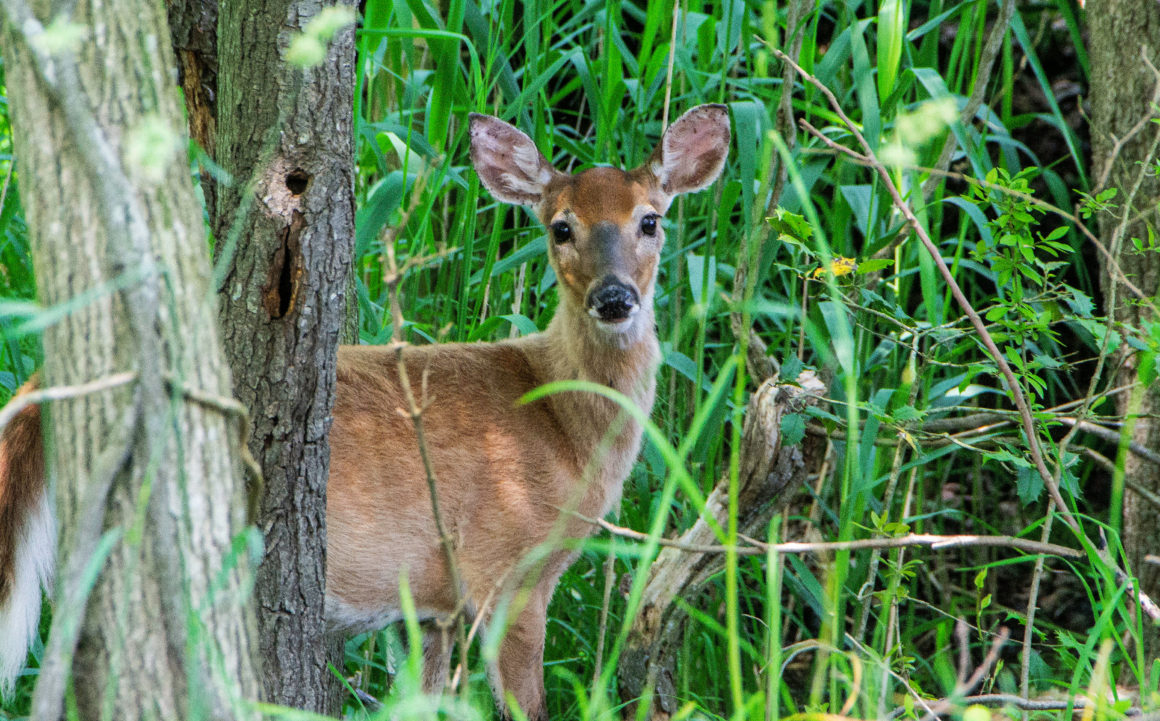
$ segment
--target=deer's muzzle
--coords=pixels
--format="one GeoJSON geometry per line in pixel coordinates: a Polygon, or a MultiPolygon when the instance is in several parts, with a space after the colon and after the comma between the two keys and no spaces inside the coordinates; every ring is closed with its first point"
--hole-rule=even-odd
{"type": "Polygon", "coordinates": [[[627,320],[639,310],[640,302],[639,294],[634,287],[626,284],[614,277],[606,277],[597,284],[588,294],[586,303],[589,315],[598,320],[607,323],[620,323],[627,320]]]}

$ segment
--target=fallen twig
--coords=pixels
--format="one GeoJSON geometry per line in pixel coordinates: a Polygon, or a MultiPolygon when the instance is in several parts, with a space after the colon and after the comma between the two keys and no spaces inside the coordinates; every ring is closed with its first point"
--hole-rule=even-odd
{"type": "MultiPolygon", "coordinates": [[[[743,535],[739,536],[746,543],[734,549],[726,545],[688,544],[665,538],[656,539],[659,545],[693,553],[726,553],[732,551],[740,555],[765,555],[771,552],[782,554],[823,553],[847,550],[882,549],[909,547],[927,547],[933,550],[968,547],[1005,547],[1035,554],[1051,555],[1074,559],[1087,558],[1083,551],[1056,544],[1009,536],[908,534],[904,536],[833,542],[787,542],[770,544],[743,535]]],[[[572,516],[603,529],[616,536],[642,541],[650,540],[649,534],[613,524],[603,519],[590,518],[571,511],[572,516]]]]}
{"type": "MultiPolygon", "coordinates": [[[[1089,702],[1084,698],[1074,698],[1070,700],[1046,700],[1026,698],[1013,694],[979,694],[946,701],[949,705],[945,708],[944,712],[976,705],[991,707],[1006,706],[1010,705],[1020,710],[1029,711],[1080,710],[1089,707],[1089,702]]],[[[887,718],[892,719],[900,717],[909,712],[903,707],[897,707],[887,718]]]]}

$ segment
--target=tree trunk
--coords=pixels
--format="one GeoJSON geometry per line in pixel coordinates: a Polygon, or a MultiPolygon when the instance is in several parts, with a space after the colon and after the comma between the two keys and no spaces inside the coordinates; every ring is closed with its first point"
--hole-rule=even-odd
{"type": "Polygon", "coordinates": [[[245,544],[245,497],[241,468],[240,423],[219,338],[202,218],[190,180],[164,6],[157,2],[77,0],[65,17],[76,32],[67,49],[48,54],[45,42],[28,42],[55,14],[46,7],[27,8],[22,0],[4,0],[2,42],[18,163],[41,301],[47,306],[72,305],[71,311],[44,331],[44,384],[73,386],[131,370],[133,383],[52,403],[49,454],[61,532],[56,613],[34,701],[33,719],[61,718],[65,685],[73,684],[81,718],[164,719],[197,717],[219,719],[255,718],[240,702],[258,696],[256,625],[246,597],[252,566],[245,544]],[[82,576],[100,571],[91,588],[82,576]]]}
{"type": "Polygon", "coordinates": [[[258,521],[268,550],[259,572],[257,590],[263,656],[279,660],[266,666],[265,687],[271,702],[332,714],[340,687],[326,665],[342,666],[333,641],[328,640],[323,623],[325,568],[325,492],[329,469],[328,435],[335,383],[336,352],[343,324],[354,237],[352,101],[354,80],[353,28],[347,28],[336,35],[322,64],[302,71],[281,61],[292,35],[323,8],[316,0],[265,0],[222,5],[218,28],[219,87],[216,144],[219,164],[235,178],[232,186],[219,188],[214,226],[226,269],[221,291],[223,331],[239,398],[254,411],[250,447],[261,465],[267,483],[258,521]]]}
{"type": "MultiPolygon", "coordinates": [[[[1122,224],[1120,219],[1154,207],[1160,199],[1160,181],[1155,174],[1144,172],[1155,159],[1156,125],[1145,121],[1156,115],[1157,77],[1143,59],[1144,53],[1154,66],[1160,66],[1160,6],[1153,0],[1097,0],[1087,8],[1090,34],[1093,171],[1097,182],[1106,175],[1106,186],[1119,188],[1116,212],[1100,214],[1100,239],[1111,249],[1120,269],[1153,305],[1160,300],[1160,252],[1136,252],[1130,238],[1149,238],[1145,222],[1122,224]],[[1117,140],[1127,140],[1116,152],[1117,140]]],[[[1160,566],[1145,562],[1145,555],[1155,551],[1156,528],[1160,527],[1160,510],[1129,489],[1124,497],[1122,538],[1134,573],[1138,575],[1142,589],[1154,599],[1160,598],[1160,566]]],[[[1137,416],[1131,439],[1145,448],[1160,449],[1160,384],[1116,396],[1118,413],[1137,416]]],[[[1109,264],[1105,263],[1102,279],[1105,296],[1113,303],[1106,312],[1124,327],[1137,329],[1158,321],[1148,304],[1120,282],[1109,264]]],[[[1130,453],[1125,462],[1125,476],[1154,493],[1160,493],[1160,467],[1130,453]]],[[[1139,353],[1123,344],[1111,362],[1117,373],[1113,386],[1138,382],[1139,353]]],[[[1156,629],[1145,620],[1145,648],[1149,658],[1155,658],[1160,649],[1156,629]]]]}

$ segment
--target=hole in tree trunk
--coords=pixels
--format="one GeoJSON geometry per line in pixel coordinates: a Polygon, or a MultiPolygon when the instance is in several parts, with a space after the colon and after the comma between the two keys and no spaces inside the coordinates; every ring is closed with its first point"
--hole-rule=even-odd
{"type": "Polygon", "coordinates": [[[298,196],[304,193],[308,186],[310,177],[304,170],[297,168],[288,174],[285,179],[286,185],[292,195],[298,196]]]}
{"type": "Polygon", "coordinates": [[[304,216],[295,210],[291,223],[280,232],[281,243],[275,252],[268,271],[267,280],[263,290],[264,305],[271,318],[277,319],[282,318],[294,310],[297,292],[303,269],[301,255],[300,236],[305,224],[304,216]]]}

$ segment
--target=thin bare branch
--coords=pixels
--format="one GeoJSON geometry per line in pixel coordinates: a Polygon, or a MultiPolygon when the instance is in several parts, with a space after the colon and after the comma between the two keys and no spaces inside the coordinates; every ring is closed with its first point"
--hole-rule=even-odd
{"type": "MultiPolygon", "coordinates": [[[[1095,435],[1101,439],[1116,443],[1120,442],[1120,432],[1091,422],[1067,416],[1054,417],[1054,420],[1076,428],[1081,431],[1095,435]]],[[[1160,453],[1149,449],[1136,442],[1132,441],[1128,445],[1130,451],[1136,455],[1154,464],[1160,465],[1160,453]]]]}
{"type": "MultiPolygon", "coordinates": [[[[1039,593],[1046,561],[1043,556],[1038,556],[1033,566],[1025,614],[1026,620],[1023,630],[1023,636],[1021,644],[1020,685],[1021,694],[1025,697],[1030,694],[1030,667],[1032,659],[1036,615],[1039,607],[1039,593]]],[[[1041,540],[1046,541],[1050,536],[1053,525],[1053,517],[1050,513],[1045,517],[1041,532],[1041,540]]]]}
{"type": "Polygon", "coordinates": [[[1104,530],[1100,527],[1100,536],[1096,548],[1097,556],[1113,571],[1116,582],[1121,586],[1127,586],[1133,598],[1138,597],[1141,609],[1154,623],[1160,622],[1160,607],[1145,593],[1139,587],[1138,583],[1122,569],[1118,565],[1112,557],[1104,530]]]}
{"type": "Polygon", "coordinates": [[[592,678],[593,688],[599,681],[602,673],[604,648],[605,648],[612,587],[615,573],[615,562],[616,556],[614,548],[610,548],[605,561],[604,570],[605,581],[603,590],[595,657],[595,666],[592,678]]]}
{"type": "Polygon", "coordinates": [[[1066,504],[1056,482],[1046,465],[1040,446],[1035,422],[1017,378],[980,317],[962,291],[935,244],[896,186],[888,170],[877,158],[868,142],[856,125],[846,114],[839,101],[825,84],[799,66],[783,52],[773,48],[773,53],[784,62],[794,64],[796,70],[826,97],[832,109],[855,137],[892,198],[895,207],[903,216],[924,245],[958,304],[970,320],[983,344],[996,363],[1007,384],[1007,389],[1019,411],[1032,461],[1062,518],[1076,533],[1082,533],[1082,528],[1066,504]]]}
{"type": "Polygon", "coordinates": [[[12,419],[27,407],[50,401],[71,399],[123,386],[137,379],[137,372],[121,372],[85,383],[68,386],[57,386],[30,391],[13,397],[0,411],[0,430],[7,426],[12,419]]]}
{"type": "Polygon", "coordinates": [[[845,156],[858,163],[869,167],[873,167],[874,161],[869,157],[852,149],[842,145],[831,139],[810,123],[806,119],[802,118],[797,121],[801,127],[836,153],[845,156]]]}
{"type": "Polygon", "coordinates": [[[399,297],[399,286],[406,271],[422,260],[410,257],[401,269],[395,257],[395,240],[400,230],[406,226],[410,218],[420,205],[427,178],[425,174],[418,178],[412,188],[411,200],[397,225],[386,229],[383,239],[385,276],[384,281],[387,286],[393,327],[392,338],[401,390],[407,405],[401,412],[411,420],[425,474],[436,530],[447,561],[449,578],[457,600],[455,614],[446,622],[456,626],[460,643],[461,666],[466,666],[467,640],[464,618],[466,599],[453,538],[447,530],[440,508],[435,471],[426,439],[423,414],[428,402],[425,392],[425,377],[423,381],[424,397],[422,402],[415,396],[404,357],[404,350],[407,344],[403,336],[404,318],[399,297]]]}
{"type": "Polygon", "coordinates": [[[247,490],[248,521],[253,522],[257,517],[260,510],[261,497],[264,486],[264,476],[260,465],[249,449],[251,426],[251,417],[245,405],[233,397],[214,394],[186,386],[167,374],[166,382],[187,400],[215,410],[232,420],[236,428],[239,456],[250,480],[250,484],[247,490]]]}

